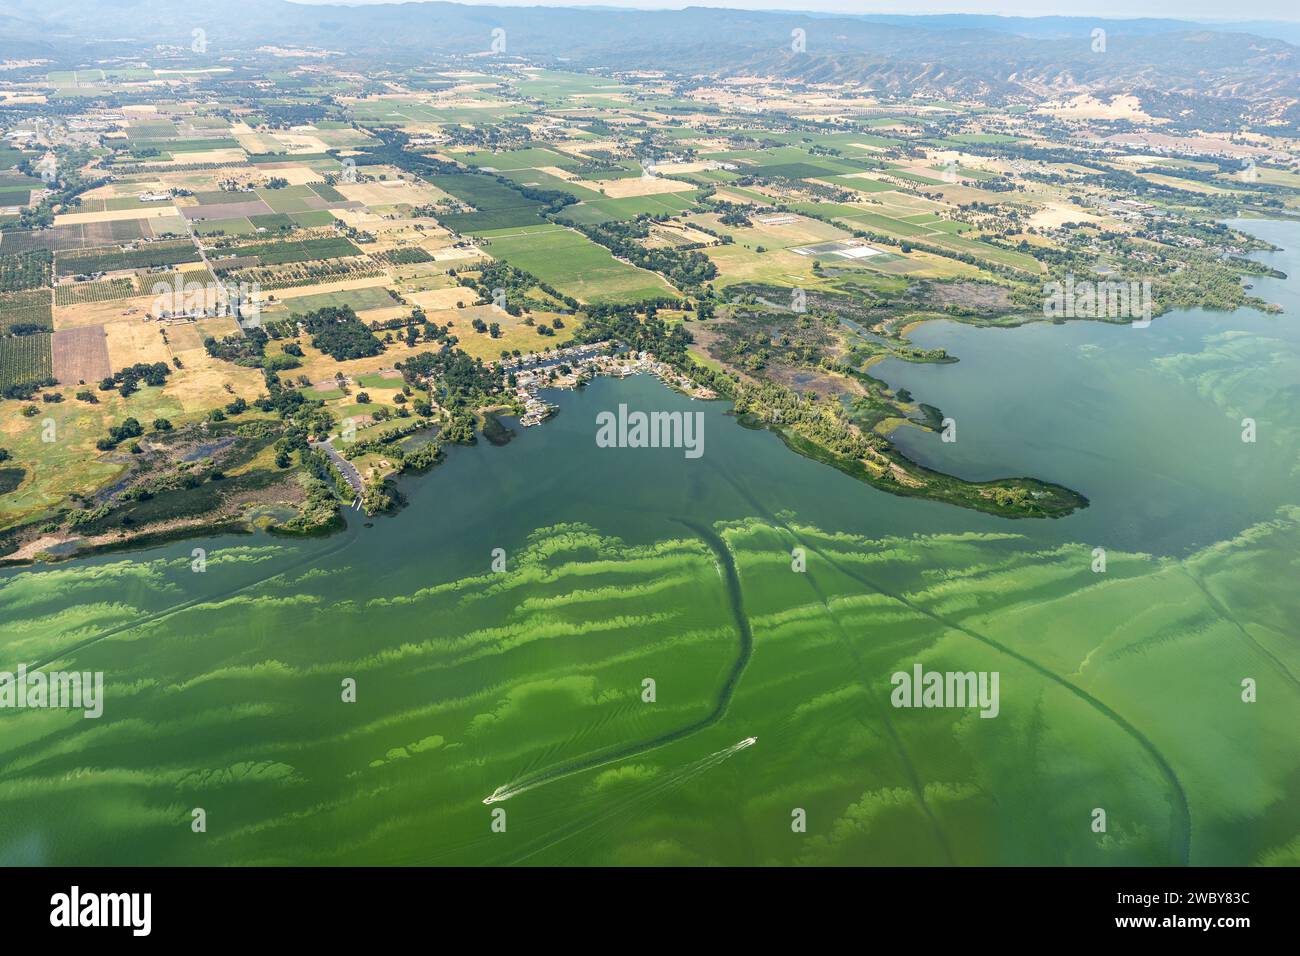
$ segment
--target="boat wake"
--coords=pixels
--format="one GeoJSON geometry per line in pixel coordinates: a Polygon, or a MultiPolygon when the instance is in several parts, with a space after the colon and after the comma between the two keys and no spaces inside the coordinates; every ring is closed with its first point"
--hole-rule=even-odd
{"type": "MultiPolygon", "coordinates": [[[[541,779],[504,785],[498,788],[481,802],[487,805],[502,802],[541,785],[584,770],[594,769],[591,765],[565,773],[545,776],[541,779]]],[[[694,774],[717,765],[731,756],[757,743],[757,737],[751,736],[743,739],[735,744],[707,756],[683,769],[683,772],[694,774]]]]}

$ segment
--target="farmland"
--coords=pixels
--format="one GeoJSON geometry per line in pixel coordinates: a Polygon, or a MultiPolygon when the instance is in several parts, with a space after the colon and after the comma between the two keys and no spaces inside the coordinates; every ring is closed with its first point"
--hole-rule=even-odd
{"type": "Polygon", "coordinates": [[[322,308],[348,306],[358,312],[394,307],[396,301],[386,288],[380,287],[369,287],[357,289],[282,298],[281,302],[294,314],[305,314],[322,308]]]}
{"type": "Polygon", "coordinates": [[[519,192],[485,176],[465,175],[441,175],[430,177],[430,181],[439,188],[474,208],[474,212],[443,215],[440,219],[445,225],[460,232],[477,233],[543,224],[545,220],[537,213],[543,203],[528,199],[519,192]]]}
{"type": "Polygon", "coordinates": [[[61,277],[88,275],[121,270],[167,266],[199,261],[199,255],[193,244],[187,241],[151,242],[134,249],[110,248],[61,251],[56,255],[56,273],[61,277]]]}
{"type": "Polygon", "coordinates": [[[49,290],[41,288],[36,288],[25,291],[0,294],[0,335],[6,334],[16,327],[40,326],[46,329],[51,328],[52,314],[49,290]]]}
{"type": "Polygon", "coordinates": [[[0,336],[0,389],[15,385],[43,382],[52,377],[51,335],[46,332],[24,335],[0,336]]]}
{"type": "Polygon", "coordinates": [[[579,234],[563,228],[554,228],[545,232],[493,238],[487,248],[495,256],[559,288],[567,290],[581,301],[596,303],[626,303],[675,295],[675,290],[664,280],[654,274],[614,259],[608,251],[579,234]]]}
{"type": "Polygon", "coordinates": [[[49,284],[51,272],[51,255],[47,252],[27,252],[10,255],[0,254],[0,292],[13,292],[38,288],[49,284]]]}
{"type": "Polygon", "coordinates": [[[332,238],[310,239],[299,241],[267,242],[228,247],[217,250],[215,262],[220,263],[220,258],[235,257],[255,257],[262,265],[276,265],[361,255],[360,250],[346,238],[332,238]]]}
{"type": "Polygon", "coordinates": [[[1106,21],[1113,52],[1093,56],[1084,17],[955,29],[951,20],[755,11],[465,8],[452,4],[272,4],[212,12],[158,0],[135,23],[132,5],[82,4],[96,41],[27,3],[2,29],[46,28],[0,64],[0,647],[8,660],[102,673],[108,694],[102,721],[51,710],[0,714],[0,861],[75,865],[1124,866],[1252,866],[1300,863],[1294,569],[1300,538],[1299,156],[1293,46],[1269,35],[1106,21]],[[1000,679],[996,699],[898,703],[892,684],[919,672],[1000,679]],[[1151,289],[1146,308],[1055,311],[1051,288],[1151,289]],[[603,426],[614,409],[669,423],[658,442],[603,426]]]}
{"type": "MultiPolygon", "coordinates": [[[[104,327],[96,325],[70,329],[60,329],[53,334],[53,375],[62,385],[67,386],[98,382],[113,373],[104,327]]],[[[135,361],[142,360],[146,357],[133,350],[129,357],[135,361]]]]}
{"type": "Polygon", "coordinates": [[[116,299],[138,294],[137,283],[130,279],[119,279],[73,283],[56,286],[54,292],[56,306],[65,306],[116,299]]]}

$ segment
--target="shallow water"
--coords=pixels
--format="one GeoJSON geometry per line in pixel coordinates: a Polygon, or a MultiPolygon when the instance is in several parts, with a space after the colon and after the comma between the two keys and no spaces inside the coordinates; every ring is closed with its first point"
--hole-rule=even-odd
{"type": "Polygon", "coordinates": [[[26,663],[105,673],[104,717],[49,710],[0,710],[0,862],[21,863],[1224,863],[1293,862],[1300,815],[1293,730],[1300,711],[1294,563],[1300,540],[1296,416],[1300,403],[1300,224],[1250,224],[1288,249],[1276,261],[1293,279],[1256,285],[1289,314],[1168,314],[1143,330],[1085,322],[994,331],[933,322],[914,337],[961,357],[955,366],[879,365],[875,373],[958,419],[957,443],[911,428],[895,436],[918,461],[975,478],[1023,473],[1069,485],[1089,496],[1091,507],[1061,521],[1011,520],[884,493],[788,451],[775,434],[738,427],[721,402],[694,402],[645,375],[548,395],[561,413],[500,447],[457,448],[430,474],[402,481],[405,510],[325,539],[223,536],[0,575],[0,670],[26,663]],[[1002,673],[1000,715],[889,707],[892,673],[924,666],[1002,673]],[[702,414],[705,452],[597,447],[596,415],[618,407],[702,414]],[[1260,704],[1238,700],[1243,676],[1260,682],[1260,704]],[[1260,441],[1243,445],[1239,422],[1255,416],[1260,441]],[[1088,827],[1099,805],[1113,820],[1104,837],[1088,827]],[[808,811],[808,833],[790,831],[792,808],[808,811]],[[491,831],[491,809],[508,811],[507,833],[491,831]],[[208,812],[208,832],[191,832],[193,808],[208,812]],[[357,680],[357,703],[341,701],[342,680],[357,680]],[[1107,549],[1107,571],[1094,573],[1095,547],[1107,549]],[[517,794],[489,809],[482,800],[497,791],[517,794]]]}

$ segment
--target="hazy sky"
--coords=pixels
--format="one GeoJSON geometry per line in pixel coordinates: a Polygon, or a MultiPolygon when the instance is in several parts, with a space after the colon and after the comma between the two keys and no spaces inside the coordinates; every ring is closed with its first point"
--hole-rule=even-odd
{"type": "MultiPolygon", "coordinates": [[[[1226,5],[1220,0],[1057,0],[1049,4],[1038,0],[864,0],[705,0],[524,0],[456,0],[460,2],[518,6],[575,6],[590,5],[647,9],[680,8],[688,6],[726,7],[749,9],[802,10],[855,13],[933,14],[938,13],[975,13],[1017,16],[1041,16],[1058,15],[1118,18],[1155,17],[1204,20],[1277,20],[1300,21],[1300,5],[1294,0],[1248,0],[1226,5]]],[[[370,2],[393,2],[389,0],[345,0],[350,4],[370,2]]],[[[296,0],[309,3],[335,2],[340,0],[296,0]]]]}

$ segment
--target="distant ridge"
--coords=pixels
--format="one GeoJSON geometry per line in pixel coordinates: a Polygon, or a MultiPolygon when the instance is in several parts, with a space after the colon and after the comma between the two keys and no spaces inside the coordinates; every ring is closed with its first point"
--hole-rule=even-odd
{"type": "Polygon", "coordinates": [[[1084,94],[1105,97],[1136,94],[1147,112],[1186,125],[1224,129],[1250,124],[1300,136],[1300,48],[1282,39],[1242,32],[1244,25],[1213,26],[1167,19],[1110,20],[1070,17],[1018,18],[971,15],[926,16],[797,14],[694,7],[674,11],[471,6],[442,2],[341,6],[295,4],[281,0],[239,0],[200,7],[186,0],[11,0],[0,20],[0,49],[8,56],[45,56],[65,63],[131,55],[163,45],[184,56],[194,29],[205,30],[209,49],[206,62],[272,45],[329,49],[375,62],[426,63],[432,58],[486,57],[493,28],[506,30],[506,55],[566,68],[661,70],[675,75],[759,75],[812,83],[830,83],[891,96],[977,100],[994,106],[1084,94]],[[791,50],[791,30],[806,31],[806,51],[791,50]],[[1104,52],[1095,51],[1090,35],[1099,28],[1107,32],[1104,52]]]}

